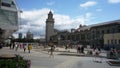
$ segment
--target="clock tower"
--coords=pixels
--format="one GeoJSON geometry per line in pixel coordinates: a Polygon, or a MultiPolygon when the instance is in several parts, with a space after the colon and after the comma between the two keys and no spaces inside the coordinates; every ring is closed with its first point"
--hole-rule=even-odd
{"type": "Polygon", "coordinates": [[[54,20],[52,12],[50,11],[48,14],[48,18],[46,20],[46,42],[47,44],[50,40],[50,38],[53,34],[54,36],[54,20]]]}

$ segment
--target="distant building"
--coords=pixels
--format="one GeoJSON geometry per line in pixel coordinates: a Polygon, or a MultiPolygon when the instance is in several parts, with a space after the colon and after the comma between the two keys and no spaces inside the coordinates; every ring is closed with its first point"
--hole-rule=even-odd
{"type": "Polygon", "coordinates": [[[54,20],[52,12],[50,11],[48,14],[48,18],[46,20],[46,35],[45,40],[46,38],[46,43],[50,42],[50,37],[54,35],[55,35],[54,22],[54,20]]]}
{"type": "Polygon", "coordinates": [[[26,39],[29,39],[27,40],[32,39],[33,39],[33,35],[29,30],[26,34],[26,39]]]}
{"type": "Polygon", "coordinates": [[[18,30],[18,11],[19,13],[17,5],[15,1],[16,0],[0,0],[0,41],[3,41],[13,34],[14,32],[18,30]]]}
{"type": "Polygon", "coordinates": [[[22,33],[19,33],[18,36],[19,39],[22,39],[22,33]]]}

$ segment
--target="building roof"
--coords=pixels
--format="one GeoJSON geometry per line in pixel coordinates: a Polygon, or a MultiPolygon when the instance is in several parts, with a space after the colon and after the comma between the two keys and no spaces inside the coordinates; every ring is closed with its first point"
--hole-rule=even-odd
{"type": "Polygon", "coordinates": [[[101,23],[91,25],[89,25],[93,27],[105,25],[116,23],[120,24],[120,20],[112,20],[114,21],[110,21],[101,23]]]}
{"type": "Polygon", "coordinates": [[[100,23],[87,26],[83,26],[83,27],[77,29],[78,31],[82,30],[84,30],[82,31],[87,30],[93,27],[101,26],[111,24],[115,23],[120,24],[120,20],[113,20],[115,21],[111,21],[100,23]]]}

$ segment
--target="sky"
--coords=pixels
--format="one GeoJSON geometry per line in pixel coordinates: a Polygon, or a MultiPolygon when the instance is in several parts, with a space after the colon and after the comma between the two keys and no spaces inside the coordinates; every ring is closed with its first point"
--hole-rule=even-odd
{"type": "Polygon", "coordinates": [[[111,21],[120,19],[120,0],[16,0],[18,6],[21,12],[22,10],[23,12],[19,14],[20,20],[20,29],[12,35],[16,37],[16,38],[18,37],[18,33],[22,32],[21,33],[25,36],[26,32],[29,30],[30,32],[34,34],[34,38],[41,38],[45,36],[45,27],[46,23],[45,22],[47,18],[49,11],[51,10],[53,14],[53,16],[55,20],[54,28],[60,30],[69,30],[73,28],[78,28],[80,24],[85,25],[89,25],[111,21]]]}

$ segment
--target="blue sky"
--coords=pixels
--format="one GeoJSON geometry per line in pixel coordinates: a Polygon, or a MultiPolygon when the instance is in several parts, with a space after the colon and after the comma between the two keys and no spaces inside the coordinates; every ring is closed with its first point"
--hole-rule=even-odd
{"type": "Polygon", "coordinates": [[[29,30],[34,33],[37,38],[40,35],[44,35],[45,33],[45,21],[47,17],[48,12],[51,10],[53,12],[55,21],[55,28],[58,29],[62,30],[66,29],[70,30],[72,28],[76,28],[81,24],[88,25],[100,23],[109,21],[116,20],[120,19],[120,0],[16,0],[19,7],[23,12],[22,14],[21,12],[21,28],[16,34],[20,32],[22,32],[24,34],[29,30]],[[63,27],[64,25],[64,29],[63,27]]]}

